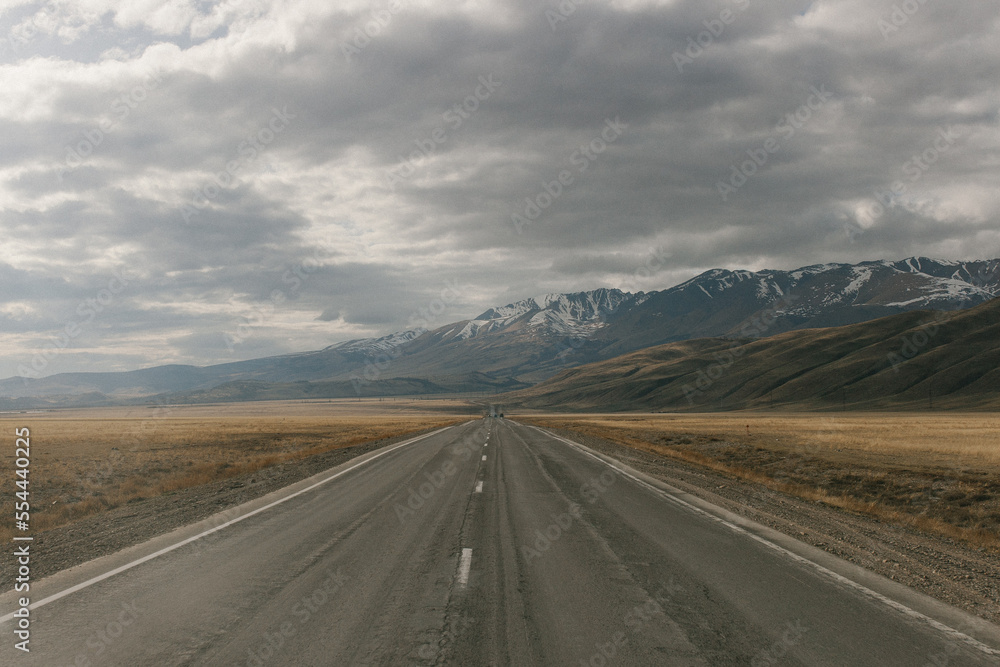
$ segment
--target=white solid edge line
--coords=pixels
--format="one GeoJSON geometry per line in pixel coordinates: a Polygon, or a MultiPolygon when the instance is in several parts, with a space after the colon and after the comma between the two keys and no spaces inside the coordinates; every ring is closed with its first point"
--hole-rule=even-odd
{"type": "Polygon", "coordinates": [[[928,616],[827,568],[709,512],[693,505],[625,471],[584,449],[582,445],[548,432],[538,427],[529,426],[548,436],[561,441],[573,447],[582,453],[608,466],[653,492],[681,505],[698,514],[702,515],[781,553],[796,561],[810,566],[825,575],[899,611],[904,614],[928,624],[939,631],[988,655],[1000,655],[1000,651],[994,649],[983,643],[928,616]]]}
{"type": "MultiPolygon", "coordinates": [[[[395,445],[371,457],[307,487],[224,523],[138,559],[56,593],[29,605],[31,611],[71,594],[167,553],[278,505],[318,487],[395,450],[444,431],[455,426],[449,426],[395,445]]],[[[14,618],[13,612],[0,618],[0,625],[14,618]]]]}
{"type": "Polygon", "coordinates": [[[460,560],[458,576],[458,583],[461,587],[465,587],[467,585],[471,568],[472,552],[472,548],[463,548],[460,560]]]}

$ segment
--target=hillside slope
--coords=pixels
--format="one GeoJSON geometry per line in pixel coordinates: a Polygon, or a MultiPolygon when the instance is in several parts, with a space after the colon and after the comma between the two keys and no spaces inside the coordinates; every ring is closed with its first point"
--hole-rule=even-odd
{"type": "Polygon", "coordinates": [[[498,398],[513,406],[583,411],[630,410],[655,411],[711,410],[752,408],[849,409],[1000,408],[1000,299],[973,308],[953,313],[929,311],[908,312],[860,324],[789,332],[758,340],[711,338],[666,344],[568,370],[532,388],[507,394],[498,398]]]}

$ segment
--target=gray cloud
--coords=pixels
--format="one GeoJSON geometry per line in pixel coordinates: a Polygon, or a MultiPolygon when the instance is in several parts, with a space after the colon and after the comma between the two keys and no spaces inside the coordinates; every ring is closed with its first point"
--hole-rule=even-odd
{"type": "Polygon", "coordinates": [[[367,41],[357,37],[394,4],[374,2],[326,8],[252,0],[215,8],[180,4],[144,17],[124,3],[110,0],[87,15],[73,3],[54,2],[49,17],[40,2],[0,13],[0,218],[0,336],[6,349],[0,375],[7,376],[74,318],[79,304],[99,293],[116,269],[136,276],[49,365],[45,372],[137,367],[166,361],[203,364],[299,350],[401,329],[449,284],[462,284],[444,319],[468,318],[493,305],[545,292],[623,285],[661,289],[711,267],[791,268],[815,262],[931,255],[958,259],[999,255],[997,172],[1000,46],[996,8],[971,0],[925,5],[895,26],[892,2],[849,0],[587,2],[556,24],[545,16],[557,3],[479,2],[447,7],[428,2],[403,2],[367,41]],[[667,253],[663,267],[638,285],[633,277],[651,247],[667,253]],[[228,347],[226,337],[245,319],[253,334],[228,347]],[[599,140],[608,120],[628,126],[612,141],[599,140]],[[534,213],[539,215],[519,230],[510,216],[534,213]],[[278,111],[287,118],[279,132],[269,126],[278,111]],[[933,148],[943,129],[954,141],[933,148]],[[816,104],[816,88],[831,94],[816,104]]]}

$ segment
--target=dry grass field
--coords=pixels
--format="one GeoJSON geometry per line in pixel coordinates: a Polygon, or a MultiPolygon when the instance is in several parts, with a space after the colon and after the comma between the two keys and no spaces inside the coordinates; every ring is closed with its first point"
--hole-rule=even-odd
{"type": "Polygon", "coordinates": [[[789,494],[966,541],[975,546],[1000,549],[1000,415],[977,413],[861,413],[823,414],[726,413],[691,415],[537,415],[518,419],[541,426],[561,428],[603,438],[652,453],[699,465],[789,494]]]}
{"type": "MultiPolygon", "coordinates": [[[[31,434],[31,532],[38,532],[138,500],[258,470],[268,466],[374,440],[441,427],[469,419],[447,410],[446,402],[397,401],[392,409],[377,399],[368,401],[312,402],[100,409],[0,415],[0,429],[7,441],[0,456],[0,470],[8,471],[0,484],[0,514],[14,516],[14,428],[29,427],[31,434]]],[[[9,540],[12,534],[11,521],[0,523],[0,540],[9,540]]]]}

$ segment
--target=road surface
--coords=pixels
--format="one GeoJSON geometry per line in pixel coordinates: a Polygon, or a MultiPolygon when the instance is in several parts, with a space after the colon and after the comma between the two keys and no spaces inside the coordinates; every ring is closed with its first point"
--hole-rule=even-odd
{"type": "MultiPolygon", "coordinates": [[[[30,654],[15,650],[14,619],[3,617],[1,665],[157,665],[693,665],[1000,665],[997,628],[814,550],[734,518],[563,439],[509,420],[485,418],[386,448],[214,519],[32,584],[30,654]]],[[[3,614],[14,609],[10,593],[3,595],[3,614]]]]}

